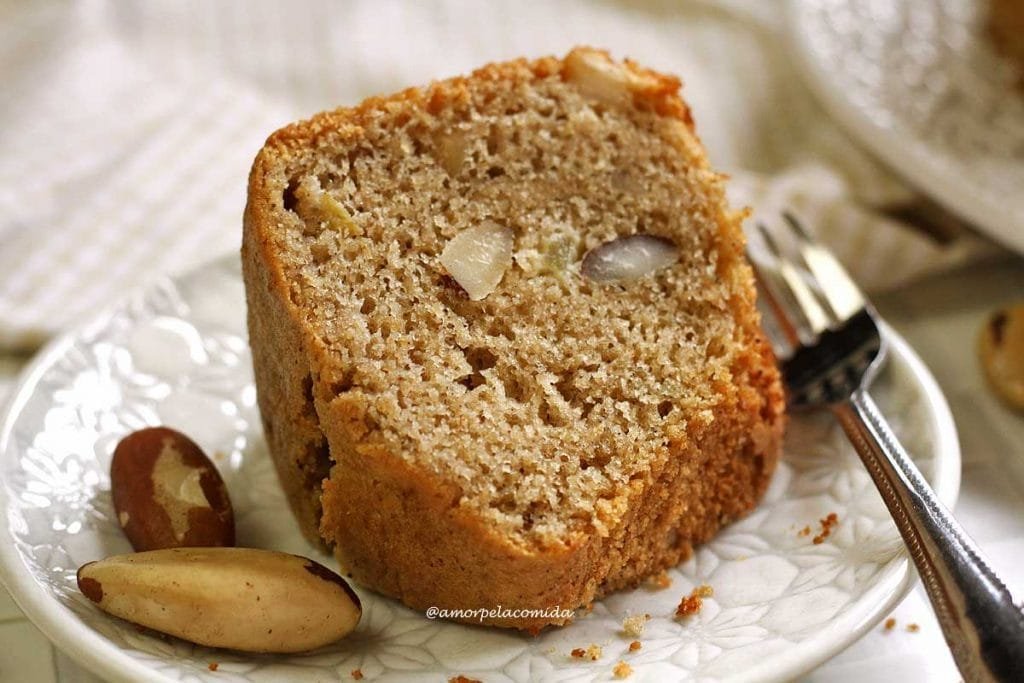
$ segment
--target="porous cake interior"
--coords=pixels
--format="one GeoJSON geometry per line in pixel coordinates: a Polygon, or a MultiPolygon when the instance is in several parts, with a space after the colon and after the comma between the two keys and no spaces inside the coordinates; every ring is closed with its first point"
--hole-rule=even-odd
{"type": "Polygon", "coordinates": [[[478,82],[420,108],[385,104],[364,110],[359,123],[297,146],[271,176],[282,258],[292,286],[291,295],[340,371],[311,378],[318,401],[358,395],[367,406],[365,436],[460,488],[459,505],[472,508],[518,543],[537,548],[565,542],[575,533],[601,532],[620,515],[630,480],[643,479],[653,457],[686,434],[694,419],[707,425],[730,385],[734,349],[743,348],[753,330],[737,323],[729,307],[749,308],[748,278],[730,222],[739,219],[722,213],[721,188],[680,118],[660,115],[639,101],[598,98],[557,73],[526,75],[514,82],[478,82]],[[440,253],[457,233],[484,221],[493,221],[514,231],[514,259],[496,289],[481,301],[471,301],[439,262],[440,253]],[[586,252],[614,238],[637,233],[666,237],[679,247],[679,262],[634,281],[600,284],[580,275],[580,263],[586,252]]]}

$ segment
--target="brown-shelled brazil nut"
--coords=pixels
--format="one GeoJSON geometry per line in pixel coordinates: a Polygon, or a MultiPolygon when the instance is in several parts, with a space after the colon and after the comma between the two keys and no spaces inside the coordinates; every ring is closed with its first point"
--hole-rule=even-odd
{"type": "Polygon", "coordinates": [[[990,385],[1007,404],[1019,410],[1024,410],[1024,302],[994,312],[986,321],[981,330],[979,341],[979,354],[981,363],[990,385]]]}
{"type": "Polygon", "coordinates": [[[344,580],[333,571],[307,558],[269,550],[209,547],[205,548],[175,548],[116,556],[83,565],[78,572],[79,590],[103,611],[137,624],[205,646],[256,652],[290,653],[307,651],[338,640],[354,630],[361,616],[361,602],[344,580]]]}
{"type": "Polygon", "coordinates": [[[235,541],[234,515],[225,484],[213,463],[192,440],[180,432],[164,427],[153,427],[137,431],[123,438],[116,447],[111,464],[111,485],[113,502],[118,521],[135,550],[142,551],[173,547],[232,546],[235,541]]]}

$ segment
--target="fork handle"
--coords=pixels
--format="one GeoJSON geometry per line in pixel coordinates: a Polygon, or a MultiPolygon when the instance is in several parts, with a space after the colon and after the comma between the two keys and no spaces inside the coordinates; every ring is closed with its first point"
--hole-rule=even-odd
{"type": "Polygon", "coordinates": [[[1024,614],[1014,603],[1008,590],[986,563],[977,547],[936,496],[895,436],[868,392],[862,388],[854,392],[849,400],[832,406],[833,412],[865,464],[893,518],[913,559],[956,663],[967,683],[986,681],[1024,681],[1024,614]]]}

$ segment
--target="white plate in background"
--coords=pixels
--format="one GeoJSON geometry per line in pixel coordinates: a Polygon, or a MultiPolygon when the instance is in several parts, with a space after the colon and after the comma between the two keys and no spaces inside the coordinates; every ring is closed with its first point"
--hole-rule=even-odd
{"type": "Polygon", "coordinates": [[[954,212],[1005,245],[1024,254],[1024,79],[1011,63],[998,57],[984,29],[988,3],[983,0],[790,0],[789,13],[793,54],[808,84],[832,116],[872,152],[947,209],[954,212]]]}

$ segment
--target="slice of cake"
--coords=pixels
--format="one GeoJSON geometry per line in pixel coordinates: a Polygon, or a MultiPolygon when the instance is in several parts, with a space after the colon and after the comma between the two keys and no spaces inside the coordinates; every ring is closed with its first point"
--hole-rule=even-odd
{"type": "Polygon", "coordinates": [[[366,587],[400,599],[413,608],[536,610],[490,614],[483,623],[530,629],[567,622],[566,612],[678,563],[726,524],[752,509],[768,483],[780,452],[784,402],[774,361],[759,328],[752,273],[744,259],[740,213],[726,208],[721,177],[709,168],[676,80],[591,49],[576,49],[565,58],[492,64],[472,74],[320,115],[272,134],[251,169],[242,252],[258,399],[269,449],[300,525],[308,537],[332,547],[344,571],[366,587]]]}

